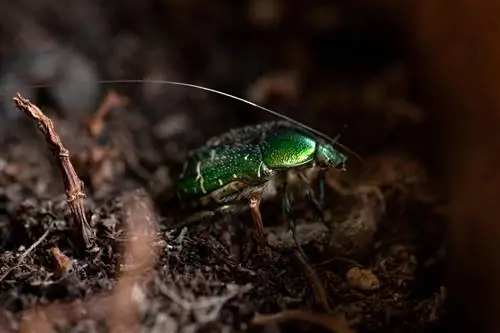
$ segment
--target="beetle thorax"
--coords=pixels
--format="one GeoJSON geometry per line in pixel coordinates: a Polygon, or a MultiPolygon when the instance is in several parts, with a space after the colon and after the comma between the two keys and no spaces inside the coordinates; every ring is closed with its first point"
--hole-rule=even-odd
{"type": "Polygon", "coordinates": [[[321,168],[330,168],[339,167],[344,168],[347,157],[334,148],[329,144],[321,143],[323,144],[319,144],[316,151],[315,162],[316,165],[321,168]]]}

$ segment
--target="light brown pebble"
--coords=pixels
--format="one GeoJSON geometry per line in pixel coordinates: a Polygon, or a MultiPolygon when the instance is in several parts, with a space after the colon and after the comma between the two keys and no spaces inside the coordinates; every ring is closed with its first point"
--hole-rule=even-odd
{"type": "Polygon", "coordinates": [[[361,290],[369,291],[379,289],[380,285],[379,279],[377,277],[372,271],[358,267],[354,267],[349,269],[345,276],[348,283],[351,287],[361,290]]]}

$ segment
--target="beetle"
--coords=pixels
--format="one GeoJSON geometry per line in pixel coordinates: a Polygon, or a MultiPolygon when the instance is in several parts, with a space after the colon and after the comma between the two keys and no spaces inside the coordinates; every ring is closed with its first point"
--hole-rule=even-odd
{"type": "MultiPolygon", "coordinates": [[[[297,172],[303,185],[303,195],[311,200],[317,209],[320,210],[324,199],[324,190],[320,190],[319,202],[315,197],[304,173],[309,169],[345,168],[347,157],[323,139],[303,128],[287,121],[279,120],[235,129],[210,139],[201,147],[192,152],[185,163],[177,185],[177,193],[180,200],[192,208],[203,209],[187,219],[187,223],[207,217],[212,217],[219,213],[227,213],[250,208],[257,238],[262,245],[266,246],[260,209],[260,202],[281,192],[283,196],[282,203],[283,214],[287,219],[295,241],[298,245],[291,205],[292,197],[287,177],[290,171],[297,172]]],[[[324,177],[320,176],[320,189],[324,189],[324,177]]]]}

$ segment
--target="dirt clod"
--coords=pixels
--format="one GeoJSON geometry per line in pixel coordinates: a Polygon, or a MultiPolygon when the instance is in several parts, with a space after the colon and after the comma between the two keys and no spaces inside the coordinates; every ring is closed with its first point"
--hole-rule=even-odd
{"type": "Polygon", "coordinates": [[[369,270],[357,267],[353,267],[347,271],[345,277],[349,285],[354,288],[361,290],[368,291],[376,290],[380,288],[380,282],[374,273],[369,270]]]}

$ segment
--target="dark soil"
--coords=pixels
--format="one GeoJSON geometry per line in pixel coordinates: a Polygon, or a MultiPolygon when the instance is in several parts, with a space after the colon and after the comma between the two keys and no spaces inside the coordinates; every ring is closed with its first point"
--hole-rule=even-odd
{"type": "MultiPolygon", "coordinates": [[[[111,318],[129,304],[137,305],[143,332],[220,332],[259,331],[274,332],[325,331],[348,332],[342,325],[343,314],[349,326],[359,332],[433,332],[444,328],[446,292],[443,279],[443,221],[440,196],[426,174],[422,139],[426,127],[425,114],[413,97],[411,79],[398,36],[383,13],[367,6],[290,2],[289,8],[274,1],[252,1],[236,6],[222,0],[208,3],[152,1],[142,6],[137,2],[89,1],[85,4],[22,3],[2,13],[2,86],[5,92],[0,132],[0,277],[0,331],[14,331],[28,309],[62,303],[56,327],[65,332],[99,332],[118,323],[111,318]],[[304,237],[304,249],[335,311],[321,328],[317,315],[326,311],[315,301],[313,285],[287,245],[279,251],[262,250],[254,240],[250,212],[246,212],[191,226],[186,231],[169,229],[169,225],[180,220],[173,190],[188,151],[204,143],[208,138],[236,127],[274,118],[252,107],[212,94],[187,88],[148,84],[98,84],[100,78],[159,78],[196,83],[257,101],[333,136],[342,130],[342,142],[363,156],[365,164],[350,155],[346,173],[330,172],[324,223],[306,203],[297,203],[300,228],[327,227],[323,237],[304,237]],[[98,236],[95,249],[88,254],[78,244],[59,169],[35,123],[13,107],[12,98],[19,89],[51,118],[85,186],[87,215],[98,236]],[[123,199],[132,193],[138,202],[149,196],[155,207],[157,239],[150,243],[156,250],[155,264],[139,279],[127,280],[125,265],[128,238],[124,212],[133,201],[123,199]],[[94,141],[85,130],[85,119],[96,110],[112,87],[129,103],[112,109],[106,118],[104,131],[94,141]],[[74,261],[71,271],[62,274],[51,249],[55,247],[74,261]],[[132,290],[132,299],[109,304],[109,296],[120,290],[132,290]],[[356,267],[367,269],[372,288],[359,286],[367,280],[353,274],[356,267]],[[22,254],[48,231],[42,241],[20,261],[22,254]],[[39,83],[56,83],[49,88],[28,88],[39,83]],[[126,280],[132,288],[118,288],[126,280]],[[300,308],[302,315],[288,311],[300,308]]],[[[270,240],[288,237],[278,201],[261,207],[270,240]]],[[[147,213],[140,213],[133,222],[142,225],[147,213]]],[[[53,307],[47,314],[57,316],[53,307]]]]}

